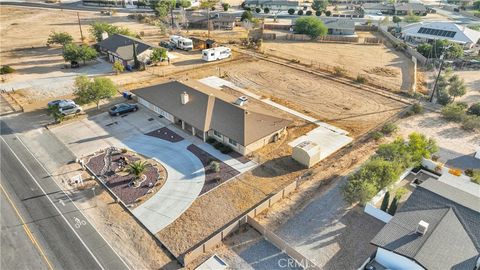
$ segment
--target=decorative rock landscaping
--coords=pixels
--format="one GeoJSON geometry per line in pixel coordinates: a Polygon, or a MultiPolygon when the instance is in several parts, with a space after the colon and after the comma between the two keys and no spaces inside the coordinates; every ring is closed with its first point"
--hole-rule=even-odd
{"type": "Polygon", "coordinates": [[[172,131],[166,127],[162,127],[162,128],[155,130],[145,134],[146,135],[151,136],[165,140],[173,143],[182,141],[184,138],[172,131]]]}
{"type": "Polygon", "coordinates": [[[143,158],[133,153],[130,153],[124,149],[120,150],[113,148],[109,148],[100,154],[91,157],[86,165],[92,170],[121,201],[127,205],[130,205],[140,201],[143,197],[149,193],[153,193],[158,190],[165,181],[166,177],[165,169],[158,163],[149,159],[145,165],[145,169],[139,179],[136,180],[136,176],[127,170],[128,166],[133,162],[146,160],[143,158]]]}

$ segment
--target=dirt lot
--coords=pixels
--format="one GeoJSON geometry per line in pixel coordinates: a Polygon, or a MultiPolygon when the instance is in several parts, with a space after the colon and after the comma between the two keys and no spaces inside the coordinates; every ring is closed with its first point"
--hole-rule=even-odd
{"type": "Polygon", "coordinates": [[[471,104],[475,102],[480,102],[480,71],[456,71],[452,73],[455,74],[461,77],[461,78],[465,80],[465,83],[467,87],[467,92],[465,96],[458,98],[458,101],[467,102],[465,103],[471,104]]]}
{"type": "Polygon", "coordinates": [[[317,66],[321,68],[331,70],[336,66],[344,68],[349,76],[355,78],[358,74],[362,74],[370,78],[371,82],[384,86],[393,90],[409,91],[412,84],[411,78],[413,77],[413,63],[401,53],[393,50],[383,45],[344,44],[308,42],[284,41],[277,40],[264,42],[265,53],[281,57],[287,59],[296,59],[305,64],[317,66]]]}

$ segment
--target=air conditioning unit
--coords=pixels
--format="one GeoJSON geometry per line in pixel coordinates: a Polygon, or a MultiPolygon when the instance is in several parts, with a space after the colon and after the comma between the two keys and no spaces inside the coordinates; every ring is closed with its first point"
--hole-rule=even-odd
{"type": "Polygon", "coordinates": [[[243,106],[247,104],[248,100],[248,97],[246,96],[242,96],[238,98],[235,102],[235,104],[239,106],[243,106]]]}
{"type": "Polygon", "coordinates": [[[417,227],[416,232],[422,235],[423,235],[427,232],[429,224],[429,223],[426,222],[422,220],[418,223],[417,227]]]}

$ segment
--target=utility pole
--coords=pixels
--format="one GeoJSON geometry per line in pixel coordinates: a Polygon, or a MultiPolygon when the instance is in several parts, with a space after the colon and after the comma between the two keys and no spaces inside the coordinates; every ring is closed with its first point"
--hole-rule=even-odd
{"type": "Polygon", "coordinates": [[[170,8],[171,22],[171,27],[173,30],[174,25],[174,21],[173,12],[174,7],[173,4],[170,8]]]}
{"type": "Polygon", "coordinates": [[[207,11],[207,26],[208,34],[208,38],[210,38],[210,8],[211,8],[208,4],[207,11]]]}
{"type": "Polygon", "coordinates": [[[81,41],[83,42],[84,40],[83,33],[80,20],[79,16],[79,12],[77,12],[77,17],[80,31],[81,37],[81,41]]]}
{"type": "MultiPolygon", "coordinates": [[[[434,85],[431,96],[430,95],[429,102],[433,102],[433,99],[437,90],[437,84],[443,68],[445,52],[450,48],[450,45],[443,50],[443,51],[440,57],[440,61],[439,71],[435,80],[434,85]]],[[[435,46],[435,45],[436,44],[432,45],[435,46]]]]}

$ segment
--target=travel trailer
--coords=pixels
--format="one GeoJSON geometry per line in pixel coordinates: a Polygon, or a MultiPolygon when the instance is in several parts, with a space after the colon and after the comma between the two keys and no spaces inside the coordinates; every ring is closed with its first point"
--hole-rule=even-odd
{"type": "Polygon", "coordinates": [[[193,50],[193,41],[190,39],[179,36],[172,35],[174,36],[170,36],[170,41],[174,43],[176,48],[187,51],[193,50]]]}
{"type": "Polygon", "coordinates": [[[212,48],[203,50],[202,53],[202,59],[206,61],[214,61],[229,58],[231,55],[231,49],[227,47],[215,47],[217,48],[212,48]]]}

